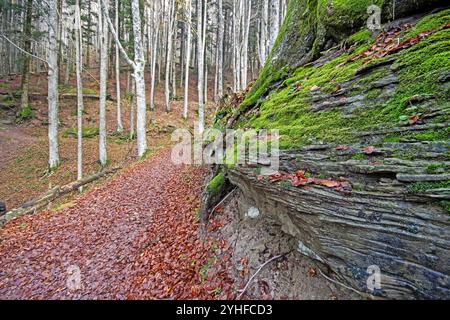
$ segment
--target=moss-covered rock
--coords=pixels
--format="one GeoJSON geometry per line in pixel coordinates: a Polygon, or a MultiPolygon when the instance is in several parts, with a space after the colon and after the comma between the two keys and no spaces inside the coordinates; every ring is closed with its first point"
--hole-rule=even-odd
{"type": "MultiPolygon", "coordinates": [[[[345,51],[334,51],[323,58],[321,63],[316,62],[299,66],[293,70],[286,66],[276,69],[277,63],[267,63],[260,77],[237,112],[254,108],[254,112],[245,112],[237,123],[240,127],[252,127],[258,129],[279,129],[281,136],[281,148],[290,149],[319,142],[350,143],[358,140],[358,132],[407,124],[408,118],[413,116],[426,117],[428,123],[448,122],[448,107],[450,95],[449,77],[445,74],[450,68],[450,29],[443,28],[450,19],[450,10],[444,10],[420,19],[415,27],[406,30],[399,36],[407,40],[425,30],[434,32],[411,47],[386,57],[365,59],[355,59],[363,52],[369,49],[375,41],[365,28],[348,37],[348,42],[353,44],[353,49],[345,51]]],[[[291,14],[297,14],[302,7],[291,8],[291,14]]],[[[443,136],[445,129],[441,129],[433,135],[443,136]]],[[[283,28],[293,28],[287,21],[283,28]]],[[[302,56],[304,47],[298,44],[303,49],[296,53],[302,56]]],[[[276,47],[272,54],[276,55],[280,49],[276,47]]],[[[279,57],[274,60],[287,61],[279,57]]],[[[282,42],[279,38],[279,46],[283,46],[282,42]]],[[[302,38],[303,31],[299,31],[302,38]]]]}

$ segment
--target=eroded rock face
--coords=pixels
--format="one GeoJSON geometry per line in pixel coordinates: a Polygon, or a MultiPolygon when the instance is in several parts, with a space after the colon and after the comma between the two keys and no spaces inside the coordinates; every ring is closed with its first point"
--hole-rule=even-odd
{"type": "MultiPolygon", "coordinates": [[[[305,187],[292,187],[290,181],[271,183],[255,173],[255,168],[237,167],[229,171],[229,180],[240,189],[249,204],[260,212],[259,219],[268,216],[278,220],[284,232],[294,237],[297,251],[329,266],[343,282],[359,291],[380,297],[391,298],[450,299],[450,193],[449,92],[450,80],[448,69],[448,42],[447,9],[421,18],[407,15],[430,12],[440,1],[397,1],[395,18],[406,17],[391,23],[386,29],[402,39],[407,39],[428,30],[430,37],[379,58],[372,58],[355,65],[348,64],[361,58],[343,45],[321,52],[329,47],[328,39],[334,43],[345,38],[360,25],[349,19],[348,29],[329,31],[340,11],[347,13],[341,1],[327,1],[334,4],[325,17],[321,12],[309,19],[308,14],[316,13],[326,1],[295,1],[291,2],[291,10],[268,64],[240,107],[235,110],[231,119],[239,118],[237,127],[280,128],[282,148],[291,149],[282,154],[280,170],[292,174],[301,170],[314,178],[343,181],[352,187],[340,191],[311,183],[305,187]],[[374,274],[379,269],[381,274],[381,285],[373,285],[374,274]],[[347,65],[348,74],[333,73],[337,68],[340,72],[347,65]],[[325,75],[332,75],[326,82],[319,79],[325,75]],[[409,28],[417,22],[420,30],[409,28]],[[398,26],[405,28],[397,34],[398,26]],[[425,69],[415,68],[427,64],[425,69]]],[[[394,1],[380,1],[384,13],[392,11],[394,1]]],[[[373,56],[369,49],[361,47],[361,51],[373,56]]],[[[267,171],[261,162],[260,174],[267,171]]],[[[377,39],[374,44],[383,44],[377,39]]]]}
{"type": "Polygon", "coordinates": [[[419,150],[416,161],[409,161],[391,158],[391,151],[401,149],[398,145],[394,148],[388,143],[368,160],[345,160],[359,150],[357,145],[343,151],[327,146],[308,147],[301,150],[282,154],[281,170],[291,172],[301,169],[314,173],[320,172],[331,179],[344,175],[353,186],[352,192],[340,192],[325,187],[309,186],[305,188],[294,188],[282,183],[271,183],[255,175],[252,169],[241,167],[232,170],[229,175],[231,182],[240,188],[248,201],[261,212],[261,216],[270,215],[281,223],[283,231],[295,237],[298,243],[297,250],[302,253],[329,266],[346,283],[361,292],[388,298],[449,299],[450,292],[450,216],[439,203],[443,198],[448,199],[448,189],[422,190],[411,191],[411,181],[428,181],[428,177],[444,180],[448,178],[445,173],[430,175],[424,173],[430,162],[429,156],[435,151],[447,147],[437,143],[414,143],[419,150]],[[368,268],[378,267],[381,272],[381,288],[371,291],[366,284],[369,278],[368,268]]]}

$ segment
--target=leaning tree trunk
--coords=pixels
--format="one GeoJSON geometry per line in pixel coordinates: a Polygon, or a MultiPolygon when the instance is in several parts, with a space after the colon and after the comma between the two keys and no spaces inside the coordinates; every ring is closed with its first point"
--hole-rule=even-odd
{"type": "Polygon", "coordinates": [[[49,168],[52,169],[56,168],[59,164],[58,141],[58,43],[57,39],[58,25],[58,20],[57,1],[54,0],[49,7],[48,32],[49,36],[48,51],[48,115],[49,119],[48,132],[49,154],[49,168]]]}

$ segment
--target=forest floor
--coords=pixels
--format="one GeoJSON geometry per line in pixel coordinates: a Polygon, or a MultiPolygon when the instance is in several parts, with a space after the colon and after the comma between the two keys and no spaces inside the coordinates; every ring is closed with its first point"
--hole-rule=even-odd
{"type": "MultiPolygon", "coordinates": [[[[191,103],[189,121],[181,120],[182,100],[173,100],[171,114],[165,113],[163,89],[159,87],[156,96],[156,111],[151,113],[152,121],[148,132],[150,153],[143,161],[137,161],[135,155],[135,142],[115,133],[116,123],[115,101],[108,102],[108,167],[119,166],[123,168],[110,179],[102,179],[90,185],[80,194],[71,194],[50,205],[47,209],[33,215],[17,218],[0,229],[0,299],[234,299],[260,265],[270,257],[285,252],[290,242],[273,223],[255,224],[239,220],[234,198],[218,208],[215,217],[209,221],[206,235],[200,236],[199,211],[201,193],[205,184],[207,169],[200,167],[174,165],[170,158],[170,134],[176,128],[191,127],[195,116],[195,103],[191,103]]],[[[34,118],[21,124],[13,123],[14,111],[0,107],[0,148],[2,155],[0,166],[5,183],[0,186],[0,201],[4,201],[10,209],[44,192],[51,186],[66,184],[76,179],[76,137],[70,133],[76,126],[75,99],[62,99],[60,111],[60,155],[63,162],[56,172],[49,176],[44,174],[48,157],[47,144],[46,102],[45,97],[32,101],[34,118]]],[[[249,288],[244,297],[264,299],[340,299],[351,297],[315,274],[318,267],[309,259],[294,252],[266,267],[249,288]]],[[[102,170],[96,161],[98,155],[98,138],[95,134],[84,139],[84,164],[85,176],[102,170]]],[[[84,123],[94,128],[97,122],[98,100],[86,100],[84,123]]],[[[20,79],[13,77],[1,81],[0,90],[13,92],[18,89],[20,79]]],[[[45,78],[35,76],[32,80],[32,92],[45,93],[45,78]]],[[[129,127],[129,106],[126,102],[123,106],[123,121],[126,133],[129,127]]],[[[97,88],[95,83],[86,81],[89,89],[95,92],[97,88]]],[[[195,89],[194,85],[190,89],[191,100],[196,101],[195,89]]],[[[127,81],[125,76],[121,81],[124,89],[127,81]]],[[[114,83],[110,83],[110,91],[113,96],[114,83]]],[[[209,109],[214,112],[215,106],[211,102],[209,109]]]]}

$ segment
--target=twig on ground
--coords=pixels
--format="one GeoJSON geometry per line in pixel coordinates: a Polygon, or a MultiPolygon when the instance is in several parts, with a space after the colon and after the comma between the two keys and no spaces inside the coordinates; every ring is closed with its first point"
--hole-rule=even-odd
{"type": "Polygon", "coordinates": [[[222,203],[234,193],[235,190],[236,192],[237,187],[236,187],[222,199],[212,210],[210,214],[211,217],[212,215],[222,203]]]}
{"type": "Polygon", "coordinates": [[[360,295],[361,293],[358,291],[342,283],[327,276],[318,268],[317,268],[320,274],[326,279],[345,288],[355,292],[360,295]]]}
{"type": "Polygon", "coordinates": [[[241,292],[237,297],[236,300],[240,300],[246,291],[249,287],[253,280],[264,267],[273,261],[277,260],[291,253],[293,251],[290,251],[284,254],[275,256],[270,259],[261,265],[257,270],[251,277],[244,288],[241,292]]]}

